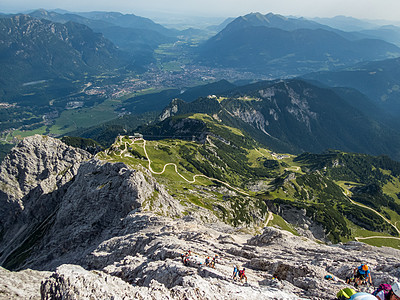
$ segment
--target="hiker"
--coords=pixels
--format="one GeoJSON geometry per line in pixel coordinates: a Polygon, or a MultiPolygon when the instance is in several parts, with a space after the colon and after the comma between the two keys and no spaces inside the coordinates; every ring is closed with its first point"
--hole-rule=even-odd
{"type": "Polygon", "coordinates": [[[354,282],[354,272],[352,269],[346,277],[346,280],[344,281],[348,284],[351,284],[351,282],[354,282]]]}
{"type": "Polygon", "coordinates": [[[386,284],[380,284],[377,290],[376,290],[372,293],[377,299],[382,300],[399,300],[400,298],[400,284],[397,282],[392,285],[386,284]]]}
{"type": "Polygon", "coordinates": [[[184,265],[186,265],[187,267],[189,259],[188,256],[185,256],[183,261],[184,265]]]}
{"type": "Polygon", "coordinates": [[[208,266],[210,265],[210,257],[206,257],[205,261],[205,265],[208,266]]]}
{"type": "Polygon", "coordinates": [[[182,252],[181,257],[182,263],[184,263],[185,259],[187,256],[187,252],[183,253],[182,252]]]}
{"type": "Polygon", "coordinates": [[[327,275],[326,276],[325,274],[324,279],[328,280],[337,281],[337,278],[329,274],[327,275]]]}
{"type": "Polygon", "coordinates": [[[181,258],[184,265],[188,265],[189,256],[191,255],[191,251],[189,250],[183,254],[181,254],[181,258]]]}
{"type": "Polygon", "coordinates": [[[243,278],[244,280],[245,278],[245,283],[247,283],[247,276],[245,274],[245,268],[241,269],[243,270],[239,270],[239,279],[241,283],[243,278]]]}
{"type": "Polygon", "coordinates": [[[215,264],[218,257],[217,253],[213,258],[211,262],[211,267],[214,268],[215,268],[215,264]]]}
{"type": "Polygon", "coordinates": [[[239,275],[239,271],[237,266],[235,265],[234,264],[233,275],[233,280],[236,280],[236,277],[240,276],[239,275]]]}
{"type": "Polygon", "coordinates": [[[354,285],[356,288],[364,282],[369,282],[372,286],[372,282],[371,273],[368,266],[365,264],[361,264],[360,266],[354,269],[354,277],[355,283],[354,285]]]}

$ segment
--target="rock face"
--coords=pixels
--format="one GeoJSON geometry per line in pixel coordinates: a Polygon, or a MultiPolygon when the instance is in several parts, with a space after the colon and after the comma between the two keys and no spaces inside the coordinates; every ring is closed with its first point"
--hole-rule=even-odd
{"type": "Polygon", "coordinates": [[[180,216],[180,207],[164,189],[145,171],[134,170],[121,163],[103,163],[96,159],[82,163],[74,182],[62,197],[60,206],[54,218],[53,224],[48,230],[41,242],[37,247],[27,263],[40,269],[47,268],[53,269],[62,263],[73,261],[78,262],[96,245],[115,234],[122,226],[122,221],[130,212],[150,209],[161,214],[166,211],[173,217],[180,216]]]}
{"type": "Polygon", "coordinates": [[[81,162],[92,157],[88,152],[67,146],[59,140],[43,136],[36,135],[25,139],[21,143],[11,150],[10,154],[4,159],[0,167],[0,263],[4,263],[8,255],[26,239],[32,232],[52,215],[60,203],[59,194],[63,194],[70,184],[77,172],[81,162]]]}
{"type": "Polygon", "coordinates": [[[40,289],[41,281],[50,276],[52,274],[49,272],[42,272],[28,269],[18,272],[11,272],[5,269],[0,267],[0,299],[28,299],[32,300],[36,299],[40,299],[40,289]]]}
{"type": "Polygon", "coordinates": [[[27,265],[40,269],[54,268],[64,262],[69,262],[72,258],[77,261],[86,254],[92,244],[97,245],[119,228],[121,220],[132,210],[149,210],[161,214],[167,211],[170,216],[180,216],[180,206],[154,179],[146,169],[134,170],[121,163],[104,163],[95,158],[85,162],[90,156],[87,152],[69,147],[58,140],[46,137],[36,136],[25,140],[13,150],[9,157],[5,159],[0,174],[3,184],[2,203],[4,222],[2,227],[6,229],[1,245],[3,265],[9,268],[20,268],[27,265]]]}
{"type": "MultiPolygon", "coordinates": [[[[201,216],[182,216],[182,208],[154,178],[143,168],[134,169],[122,163],[103,162],[95,158],[83,160],[85,153],[66,147],[67,151],[76,151],[74,155],[82,157],[73,168],[69,181],[63,184],[50,172],[36,184],[48,181],[59,183],[59,187],[48,191],[53,198],[43,192],[35,194],[29,192],[28,184],[19,184],[20,190],[30,195],[30,205],[25,198],[13,198],[3,190],[2,196],[9,195],[3,203],[15,202],[14,210],[9,207],[9,212],[16,215],[15,220],[20,221],[26,210],[36,208],[35,213],[43,216],[51,210],[45,204],[56,204],[51,214],[41,223],[35,223],[30,215],[26,215],[24,222],[8,223],[15,232],[20,228],[21,236],[16,234],[16,239],[25,238],[17,246],[8,239],[8,227],[0,244],[8,253],[3,252],[5,262],[20,269],[28,267],[43,271],[33,271],[25,270],[13,273],[0,268],[0,296],[11,297],[54,299],[331,299],[342,288],[346,287],[344,280],[350,270],[364,262],[370,266],[375,286],[381,283],[392,283],[400,277],[400,251],[384,247],[378,248],[355,242],[339,245],[319,244],[307,238],[267,226],[260,235],[252,236],[215,219],[211,224],[200,220],[201,216]],[[247,282],[232,279],[233,265],[246,268],[247,282]],[[189,249],[196,264],[184,265],[181,255],[189,249]],[[217,257],[215,268],[204,265],[206,256],[217,257]],[[323,278],[328,274],[336,276],[338,281],[327,281],[323,278]],[[39,205],[44,198],[49,201],[39,205]],[[32,229],[30,221],[37,226],[32,229]]],[[[51,144],[58,145],[58,141],[50,139],[51,144]]],[[[20,178],[20,173],[16,172],[13,178],[20,178]]],[[[45,138],[39,138],[44,143],[49,143],[45,138]]],[[[20,153],[17,146],[13,153],[20,153]]],[[[38,143],[37,148],[45,147],[38,143]]]]}
{"type": "Polygon", "coordinates": [[[128,293],[127,299],[315,299],[332,299],[339,289],[348,286],[343,282],[349,270],[365,261],[371,267],[375,286],[385,281],[391,283],[398,278],[400,270],[400,251],[387,248],[377,248],[354,242],[344,245],[331,246],[318,244],[306,238],[294,236],[290,233],[270,227],[266,228],[263,233],[254,237],[243,235],[222,224],[202,225],[196,220],[187,218],[174,220],[149,213],[131,212],[122,222],[122,226],[114,237],[99,244],[81,263],[85,270],[80,267],[65,265],[59,267],[49,280],[42,282],[41,292],[44,299],[50,299],[59,293],[78,293],[74,296],[66,299],[89,299],[89,295],[94,294],[93,286],[102,286],[103,293],[112,293],[118,299],[122,299],[128,293]],[[186,266],[182,263],[181,254],[189,249],[202,263],[207,256],[213,257],[217,253],[218,259],[214,269],[203,264],[186,266]],[[249,284],[232,279],[233,265],[245,266],[249,284]],[[328,281],[323,278],[328,273],[340,279],[337,281],[328,281]],[[124,282],[118,285],[121,289],[115,290],[115,282],[124,282]]]}

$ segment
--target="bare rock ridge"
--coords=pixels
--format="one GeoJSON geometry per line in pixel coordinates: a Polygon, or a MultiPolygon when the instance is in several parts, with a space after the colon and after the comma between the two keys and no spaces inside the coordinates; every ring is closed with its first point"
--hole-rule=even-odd
{"type": "Polygon", "coordinates": [[[32,300],[36,299],[40,299],[40,286],[42,281],[51,276],[52,272],[37,271],[29,269],[24,270],[19,272],[12,272],[0,267],[0,299],[28,299],[32,300]]]}
{"type": "Polygon", "coordinates": [[[21,143],[12,149],[9,155],[5,158],[0,167],[0,263],[3,264],[8,255],[41,225],[53,215],[60,203],[60,194],[64,193],[77,173],[81,161],[89,159],[91,155],[85,151],[67,146],[59,140],[43,136],[36,135],[24,139],[21,143]]]}
{"type": "Polygon", "coordinates": [[[36,136],[25,140],[13,150],[0,167],[0,189],[1,225],[0,244],[2,265],[18,271],[14,273],[0,267],[0,298],[51,299],[332,299],[338,290],[346,286],[343,280],[349,270],[362,262],[367,262],[372,269],[374,284],[391,283],[400,277],[400,251],[384,247],[378,248],[355,242],[339,245],[319,244],[303,236],[297,236],[273,227],[266,227],[261,234],[253,236],[214,219],[208,224],[199,215],[183,216],[181,205],[143,168],[134,169],[122,163],[103,162],[83,151],[69,147],[52,138],[36,136]],[[204,262],[205,257],[219,255],[215,268],[195,263],[185,266],[181,260],[181,254],[190,249],[198,262],[204,262]],[[233,265],[247,268],[248,284],[232,280],[233,265]],[[326,273],[338,277],[338,281],[324,281],[326,273]]]}
{"type": "Polygon", "coordinates": [[[1,201],[16,208],[4,210],[4,217],[8,213],[15,217],[4,222],[4,235],[2,245],[2,263],[8,268],[21,268],[25,264],[39,268],[50,268],[64,256],[77,258],[84,254],[87,249],[82,251],[82,245],[88,246],[92,243],[100,242],[119,226],[120,220],[134,209],[148,209],[160,213],[166,211],[173,216],[179,216],[180,212],[179,206],[165,190],[146,170],[134,170],[121,163],[114,164],[102,162],[94,158],[87,160],[91,156],[83,151],[66,146],[58,140],[46,137],[35,136],[21,143],[4,162],[0,175],[6,188],[1,201]],[[16,173],[11,176],[7,171],[11,169],[16,173]],[[29,259],[22,254],[30,251],[29,259]]]}

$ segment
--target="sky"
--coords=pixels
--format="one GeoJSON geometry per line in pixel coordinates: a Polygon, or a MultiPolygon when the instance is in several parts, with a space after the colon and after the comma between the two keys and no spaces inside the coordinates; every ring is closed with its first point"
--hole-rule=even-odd
{"type": "Polygon", "coordinates": [[[332,17],[338,15],[350,16],[361,19],[387,20],[400,21],[400,0],[200,0],[89,0],[0,0],[0,12],[22,12],[38,8],[51,9],[57,8],[75,12],[90,11],[118,11],[124,13],[131,13],[142,16],[153,15],[160,13],[182,14],[196,16],[207,16],[234,17],[247,14],[251,12],[259,12],[265,14],[270,12],[287,16],[301,16],[309,18],[316,17],[332,17]]]}

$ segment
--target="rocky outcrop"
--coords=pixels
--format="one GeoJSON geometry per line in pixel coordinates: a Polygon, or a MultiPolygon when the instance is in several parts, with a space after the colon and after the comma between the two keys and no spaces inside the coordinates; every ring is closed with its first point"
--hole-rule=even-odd
{"type": "Polygon", "coordinates": [[[50,278],[42,282],[41,289],[41,295],[42,299],[63,299],[67,300],[72,299],[152,299],[156,300],[163,299],[216,299],[220,298],[225,299],[299,299],[296,295],[276,289],[261,288],[257,289],[251,286],[236,285],[229,282],[221,282],[211,278],[206,278],[196,275],[189,277],[179,286],[169,289],[164,285],[153,279],[149,283],[146,287],[129,284],[116,277],[108,275],[100,271],[88,271],[78,266],[70,265],[61,265],[50,278]]]}
{"type": "Polygon", "coordinates": [[[122,228],[114,237],[103,242],[87,256],[85,261],[82,265],[85,269],[64,265],[58,268],[49,280],[42,283],[41,292],[49,299],[63,289],[65,294],[74,292],[79,293],[79,299],[88,299],[94,286],[101,285],[105,294],[112,290],[117,300],[129,289],[129,299],[189,299],[332,299],[338,290],[347,286],[343,281],[350,269],[365,261],[371,266],[375,286],[384,282],[394,282],[400,271],[400,251],[387,248],[377,248],[354,242],[348,244],[331,246],[316,243],[303,237],[294,236],[290,233],[270,227],[266,228],[262,234],[253,237],[237,232],[224,233],[229,228],[222,224],[204,225],[193,219],[172,219],[147,213],[132,213],[124,219],[122,228]],[[205,257],[219,255],[214,269],[203,264],[195,265],[183,265],[180,255],[190,249],[200,262],[204,262],[205,257]],[[233,264],[246,268],[248,284],[232,279],[233,264]],[[338,281],[328,281],[323,278],[328,274],[336,276],[338,281]],[[121,279],[120,290],[114,290],[114,283],[121,279]]]}
{"type": "MultiPolygon", "coordinates": [[[[3,202],[5,198],[10,202],[14,200],[23,211],[28,204],[30,198],[24,198],[35,190],[39,190],[44,194],[48,194],[63,185],[74,177],[79,167],[80,162],[91,157],[89,153],[80,149],[70,147],[56,139],[44,136],[36,135],[24,139],[15,147],[11,151],[1,164],[0,169],[0,175],[1,199],[3,202]]],[[[3,222],[5,214],[3,208],[1,217],[3,222]]]]}
{"type": "Polygon", "coordinates": [[[2,202],[9,205],[4,210],[4,219],[3,228],[8,228],[4,232],[1,244],[1,259],[4,266],[13,269],[17,269],[27,265],[41,269],[49,269],[54,268],[62,263],[72,261],[77,262],[88,253],[91,245],[97,245],[111,236],[120,226],[120,222],[133,210],[149,210],[161,214],[167,214],[172,217],[181,216],[181,207],[150,174],[146,169],[133,169],[122,163],[110,163],[102,162],[95,158],[85,162],[90,156],[87,152],[69,147],[54,138],[36,136],[25,140],[13,150],[9,157],[5,159],[0,177],[10,187],[14,184],[16,192],[11,194],[12,188],[4,189],[2,202]],[[6,212],[15,218],[6,218],[6,212]]]}
{"type": "Polygon", "coordinates": [[[168,212],[169,217],[180,217],[180,205],[173,201],[172,197],[145,171],[134,170],[121,163],[105,163],[94,159],[82,164],[75,180],[62,198],[61,204],[54,218],[54,222],[35,251],[29,260],[28,264],[40,268],[54,268],[62,263],[69,262],[79,262],[94,246],[111,237],[124,225],[122,221],[130,213],[150,209],[155,212],[161,214],[168,212]]]}
{"type": "Polygon", "coordinates": [[[253,237],[239,232],[226,225],[218,223],[202,225],[194,218],[184,218],[174,219],[145,212],[131,211],[120,223],[108,238],[96,246],[80,244],[80,249],[86,254],[83,260],[76,252],[68,257],[71,263],[82,265],[62,265],[47,279],[41,282],[41,299],[55,299],[61,294],[66,299],[103,299],[113,297],[117,299],[293,299],[332,299],[338,290],[347,286],[344,281],[349,270],[363,262],[368,263],[371,268],[375,285],[394,282],[400,273],[400,251],[386,247],[378,248],[355,242],[342,245],[328,245],[318,244],[311,240],[268,226],[262,234],[253,237]],[[207,256],[219,255],[214,269],[204,265],[183,265],[180,255],[189,250],[202,263],[207,256]],[[232,279],[233,264],[246,268],[248,284],[232,279]],[[330,273],[339,279],[336,281],[328,281],[323,278],[330,273]],[[90,247],[93,251],[84,251],[90,247]]]}
{"type": "Polygon", "coordinates": [[[82,161],[89,159],[91,155],[85,151],[68,146],[56,139],[44,136],[37,135],[26,138],[15,147],[3,161],[0,168],[0,262],[4,263],[8,255],[41,226],[46,226],[60,203],[60,197],[72,182],[82,161]]]}
{"type": "Polygon", "coordinates": [[[45,279],[51,275],[51,272],[42,272],[28,269],[18,272],[12,272],[0,267],[0,299],[28,299],[32,300],[41,299],[40,295],[40,291],[41,281],[45,279]]]}

